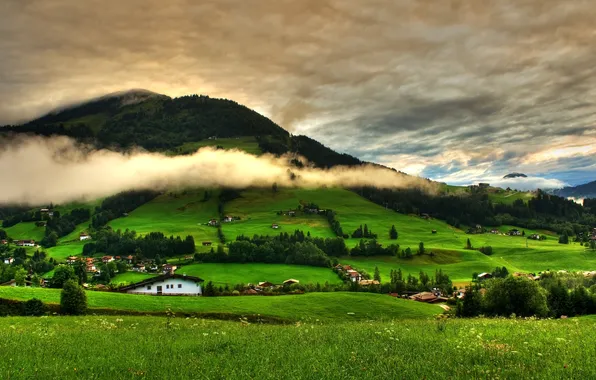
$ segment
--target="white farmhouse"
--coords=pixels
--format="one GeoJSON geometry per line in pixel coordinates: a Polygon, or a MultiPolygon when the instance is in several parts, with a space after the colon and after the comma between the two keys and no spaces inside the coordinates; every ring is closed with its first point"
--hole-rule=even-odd
{"type": "Polygon", "coordinates": [[[159,295],[183,295],[196,296],[202,294],[202,284],[204,280],[197,277],[178,274],[165,274],[120,288],[121,292],[132,294],[159,295]]]}
{"type": "Polygon", "coordinates": [[[81,233],[79,237],[80,237],[80,241],[86,240],[90,240],[91,238],[91,236],[89,234],[85,233],[81,233]]]}

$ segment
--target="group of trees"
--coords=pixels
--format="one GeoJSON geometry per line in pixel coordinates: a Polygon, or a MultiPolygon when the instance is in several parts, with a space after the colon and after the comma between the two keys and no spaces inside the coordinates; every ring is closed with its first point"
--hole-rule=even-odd
{"type": "Polygon", "coordinates": [[[237,262],[241,263],[252,262],[297,264],[328,267],[336,261],[329,256],[341,256],[349,254],[343,238],[314,238],[297,229],[293,234],[283,233],[277,236],[260,236],[256,235],[251,238],[242,235],[237,237],[236,241],[229,243],[227,254],[221,245],[216,251],[212,249],[209,253],[195,255],[196,260],[206,262],[237,262]]]}
{"type": "Polygon", "coordinates": [[[384,247],[380,244],[374,239],[366,241],[361,239],[359,243],[350,251],[350,256],[396,256],[399,251],[399,245],[392,244],[386,247],[384,247]]]}
{"type": "Polygon", "coordinates": [[[352,238],[367,238],[376,239],[378,234],[374,234],[371,229],[370,231],[368,228],[367,224],[364,224],[364,228],[361,224],[351,235],[352,238]]]}
{"type": "Polygon", "coordinates": [[[596,278],[586,278],[580,274],[558,273],[544,273],[539,281],[534,281],[523,276],[517,277],[509,276],[504,271],[501,276],[479,283],[474,283],[466,288],[465,296],[457,303],[456,314],[465,317],[482,315],[501,316],[509,316],[513,314],[517,316],[559,317],[563,315],[572,316],[596,313],[596,278]],[[480,290],[483,286],[485,288],[483,296],[480,290]]]}
{"type": "Polygon", "coordinates": [[[330,226],[334,233],[339,237],[347,238],[349,237],[348,235],[343,233],[343,230],[339,221],[336,217],[336,213],[332,210],[327,210],[326,212],[326,216],[328,220],[330,226]]]}
{"type": "Polygon", "coordinates": [[[570,200],[538,191],[535,197],[526,202],[519,199],[510,204],[493,203],[486,192],[482,192],[467,194],[447,194],[439,195],[431,194],[421,189],[380,189],[372,187],[352,189],[362,196],[376,203],[405,214],[419,214],[426,213],[436,218],[443,219],[453,226],[482,224],[490,226],[509,225],[514,225],[530,229],[547,229],[562,234],[566,231],[570,237],[596,224],[596,214],[576,203],[570,200]]]}
{"type": "Polygon", "coordinates": [[[65,236],[74,231],[77,225],[86,222],[90,217],[90,210],[86,208],[77,208],[66,214],[62,215],[57,211],[55,211],[52,217],[47,219],[46,224],[45,235],[40,244],[45,247],[52,247],[56,245],[58,238],[65,236]]]}
{"type": "Polygon", "coordinates": [[[400,268],[396,270],[390,270],[390,291],[402,294],[400,293],[407,291],[429,291],[435,288],[440,290],[444,294],[450,294],[453,289],[453,285],[448,275],[440,269],[435,271],[434,277],[430,277],[427,273],[421,271],[418,277],[413,276],[410,274],[405,278],[400,268]]]}
{"type": "Polygon", "coordinates": [[[84,245],[83,250],[83,255],[87,256],[91,256],[97,252],[99,252],[114,256],[120,256],[133,255],[138,259],[146,258],[153,259],[157,256],[164,257],[169,257],[181,255],[192,255],[195,251],[195,243],[194,238],[190,235],[183,239],[179,236],[172,236],[168,237],[160,232],[152,232],[142,236],[137,236],[136,232],[127,230],[123,232],[120,229],[115,231],[109,228],[104,228],[93,232],[94,241],[84,245]]]}

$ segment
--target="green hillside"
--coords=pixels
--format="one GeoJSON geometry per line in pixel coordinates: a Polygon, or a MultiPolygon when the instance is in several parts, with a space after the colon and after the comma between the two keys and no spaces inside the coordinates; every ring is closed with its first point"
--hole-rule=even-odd
{"type": "MultiPolygon", "coordinates": [[[[88,291],[87,295],[89,308],[125,311],[150,312],[163,313],[169,307],[175,312],[210,314],[217,313],[240,316],[245,315],[259,315],[274,317],[291,321],[320,319],[321,321],[336,322],[343,320],[383,320],[417,318],[431,318],[443,311],[439,306],[399,299],[385,295],[369,293],[336,292],[332,293],[309,293],[301,295],[273,296],[184,297],[159,297],[147,295],[138,295],[107,292],[88,291]]],[[[60,289],[11,287],[0,287],[0,298],[23,300],[37,298],[48,303],[60,303],[60,289]]]]}

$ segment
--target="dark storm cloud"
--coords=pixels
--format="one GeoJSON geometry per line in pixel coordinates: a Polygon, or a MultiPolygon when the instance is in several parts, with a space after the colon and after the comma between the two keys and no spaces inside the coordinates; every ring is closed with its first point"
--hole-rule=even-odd
{"type": "Polygon", "coordinates": [[[592,150],[579,148],[595,144],[596,92],[596,7],[588,0],[493,0],[489,1],[369,0],[350,2],[335,0],[210,0],[198,2],[189,0],[85,0],[4,0],[0,5],[0,124],[29,119],[57,106],[129,88],[143,88],[173,96],[195,93],[231,98],[264,113],[294,133],[306,133],[334,148],[415,173],[446,177],[456,167],[464,178],[467,170],[488,175],[522,166],[537,174],[545,161],[556,170],[561,158],[587,157],[581,164],[596,163],[592,150]]]}

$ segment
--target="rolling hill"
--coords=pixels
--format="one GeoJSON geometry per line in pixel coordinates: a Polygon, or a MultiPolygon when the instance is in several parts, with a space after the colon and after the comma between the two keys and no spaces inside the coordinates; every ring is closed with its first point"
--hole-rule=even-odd
{"type": "Polygon", "coordinates": [[[588,183],[572,187],[565,187],[561,189],[555,190],[553,193],[559,196],[565,197],[582,198],[596,198],[596,180],[588,183]]]}

